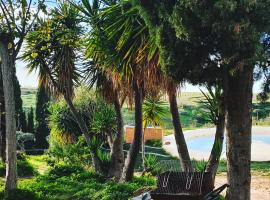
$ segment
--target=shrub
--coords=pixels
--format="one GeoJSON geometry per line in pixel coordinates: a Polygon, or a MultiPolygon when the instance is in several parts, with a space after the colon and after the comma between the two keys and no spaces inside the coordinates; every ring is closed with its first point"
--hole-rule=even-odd
{"type": "Polygon", "coordinates": [[[110,182],[106,184],[104,188],[96,192],[93,199],[108,200],[126,200],[130,198],[133,194],[133,192],[137,189],[136,185],[131,183],[127,184],[117,184],[114,182],[110,182]]]}
{"type": "Polygon", "coordinates": [[[162,141],[160,140],[148,140],[148,142],[147,140],[145,144],[149,146],[156,147],[160,147],[161,149],[162,145],[162,141]]]}
{"type": "Polygon", "coordinates": [[[83,172],[85,172],[85,171],[82,167],[74,165],[57,165],[47,173],[49,177],[58,178],[66,176],[69,176],[73,174],[79,174],[83,172]]]}
{"type": "Polygon", "coordinates": [[[35,176],[33,175],[37,174],[37,172],[31,164],[26,160],[18,160],[17,164],[18,168],[17,169],[19,178],[20,177],[24,177],[35,176]]]}
{"type": "Polygon", "coordinates": [[[41,200],[41,198],[40,198],[34,193],[30,191],[21,189],[15,189],[11,191],[10,191],[8,195],[3,198],[5,200],[41,200]]]}
{"type": "Polygon", "coordinates": [[[74,165],[74,162],[83,167],[87,167],[90,166],[91,162],[91,158],[89,149],[86,144],[85,139],[81,136],[75,144],[65,144],[67,145],[56,143],[51,147],[47,153],[48,154],[47,161],[49,165],[53,167],[53,166],[58,165],[64,163],[67,165],[74,165]]]}

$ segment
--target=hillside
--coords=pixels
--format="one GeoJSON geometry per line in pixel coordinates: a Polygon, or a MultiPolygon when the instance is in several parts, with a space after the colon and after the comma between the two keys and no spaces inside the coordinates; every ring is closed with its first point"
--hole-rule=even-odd
{"type": "MultiPolygon", "coordinates": [[[[184,129],[192,129],[196,128],[212,126],[208,121],[205,111],[201,107],[199,103],[202,100],[203,96],[200,92],[183,92],[179,94],[177,99],[182,123],[184,129]]],[[[260,125],[270,125],[270,119],[269,115],[270,111],[270,102],[261,103],[256,100],[256,95],[254,95],[253,102],[253,123],[260,125]]],[[[35,108],[36,100],[36,96],[37,90],[34,88],[21,88],[22,94],[23,106],[27,111],[31,107],[35,108]]],[[[125,124],[134,125],[134,114],[133,116],[134,111],[129,109],[126,105],[122,108],[125,124]]],[[[164,120],[165,126],[169,133],[172,128],[171,117],[169,111],[169,107],[167,104],[167,114],[164,120]]],[[[167,100],[164,96],[164,100],[167,101],[167,100]]]]}

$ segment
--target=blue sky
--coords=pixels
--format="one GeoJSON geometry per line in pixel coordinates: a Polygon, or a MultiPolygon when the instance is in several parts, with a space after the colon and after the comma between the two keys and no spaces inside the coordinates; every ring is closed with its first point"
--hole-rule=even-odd
{"type": "MultiPolygon", "coordinates": [[[[17,76],[21,86],[24,87],[32,87],[36,88],[38,84],[37,75],[38,74],[33,73],[29,74],[25,66],[25,63],[18,61],[16,65],[16,70],[17,76]]],[[[190,92],[200,92],[199,87],[188,84],[186,84],[181,90],[181,91],[190,92]]],[[[254,93],[258,93],[260,91],[261,83],[262,82],[255,82],[253,89],[254,93]]]]}

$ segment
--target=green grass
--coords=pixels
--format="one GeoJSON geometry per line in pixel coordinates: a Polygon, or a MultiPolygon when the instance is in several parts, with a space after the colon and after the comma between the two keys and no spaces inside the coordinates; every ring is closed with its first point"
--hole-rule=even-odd
{"type": "MultiPolygon", "coordinates": [[[[257,175],[266,176],[270,177],[270,161],[256,162],[258,161],[252,161],[251,164],[251,168],[252,174],[257,175]]],[[[219,165],[218,170],[219,173],[226,172],[227,172],[226,161],[224,160],[222,160],[219,165]]]]}
{"type": "Polygon", "coordinates": [[[36,155],[34,156],[27,156],[26,159],[36,170],[38,173],[42,175],[46,173],[45,172],[49,170],[50,168],[47,163],[46,161],[46,157],[48,156],[44,155],[36,155]]]}

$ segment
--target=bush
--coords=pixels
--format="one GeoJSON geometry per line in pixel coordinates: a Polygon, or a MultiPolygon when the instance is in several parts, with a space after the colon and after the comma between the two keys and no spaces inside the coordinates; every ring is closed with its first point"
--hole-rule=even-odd
{"type": "Polygon", "coordinates": [[[162,145],[162,141],[160,140],[148,140],[148,142],[147,140],[145,144],[149,146],[156,147],[160,147],[161,149],[162,145]]]}
{"type": "Polygon", "coordinates": [[[108,182],[104,187],[104,188],[96,192],[93,199],[108,200],[126,200],[130,198],[133,194],[133,193],[137,188],[137,186],[136,185],[131,183],[127,184],[117,184],[114,182],[108,182]]]}
{"type": "Polygon", "coordinates": [[[41,200],[41,198],[40,198],[34,193],[30,191],[21,189],[15,189],[11,191],[10,191],[8,195],[3,198],[3,200],[41,200]]]}
{"type": "Polygon", "coordinates": [[[48,172],[48,176],[54,178],[58,178],[66,176],[69,176],[73,174],[79,174],[85,172],[85,171],[82,167],[74,165],[60,165],[56,166],[48,172]]]}
{"type": "MultiPolygon", "coordinates": [[[[107,181],[105,177],[91,171],[84,171],[82,172],[80,168],[74,169],[72,171],[71,167],[66,166],[62,166],[52,170],[47,175],[39,176],[35,179],[25,179],[19,181],[19,188],[33,195],[38,200],[42,199],[51,200],[98,200],[128,200],[133,196],[134,192],[143,187],[147,186],[147,187],[155,185],[155,179],[151,177],[135,177],[132,182],[120,184],[113,181],[107,181]]],[[[31,200],[30,196],[24,200],[31,200]]]]}
{"type": "Polygon", "coordinates": [[[49,165],[53,167],[60,164],[64,163],[66,165],[72,165],[75,163],[83,167],[87,167],[91,165],[91,160],[90,151],[86,144],[85,139],[81,136],[75,144],[65,144],[67,145],[56,143],[51,147],[50,148],[48,152],[48,156],[47,161],[49,165]]]}

